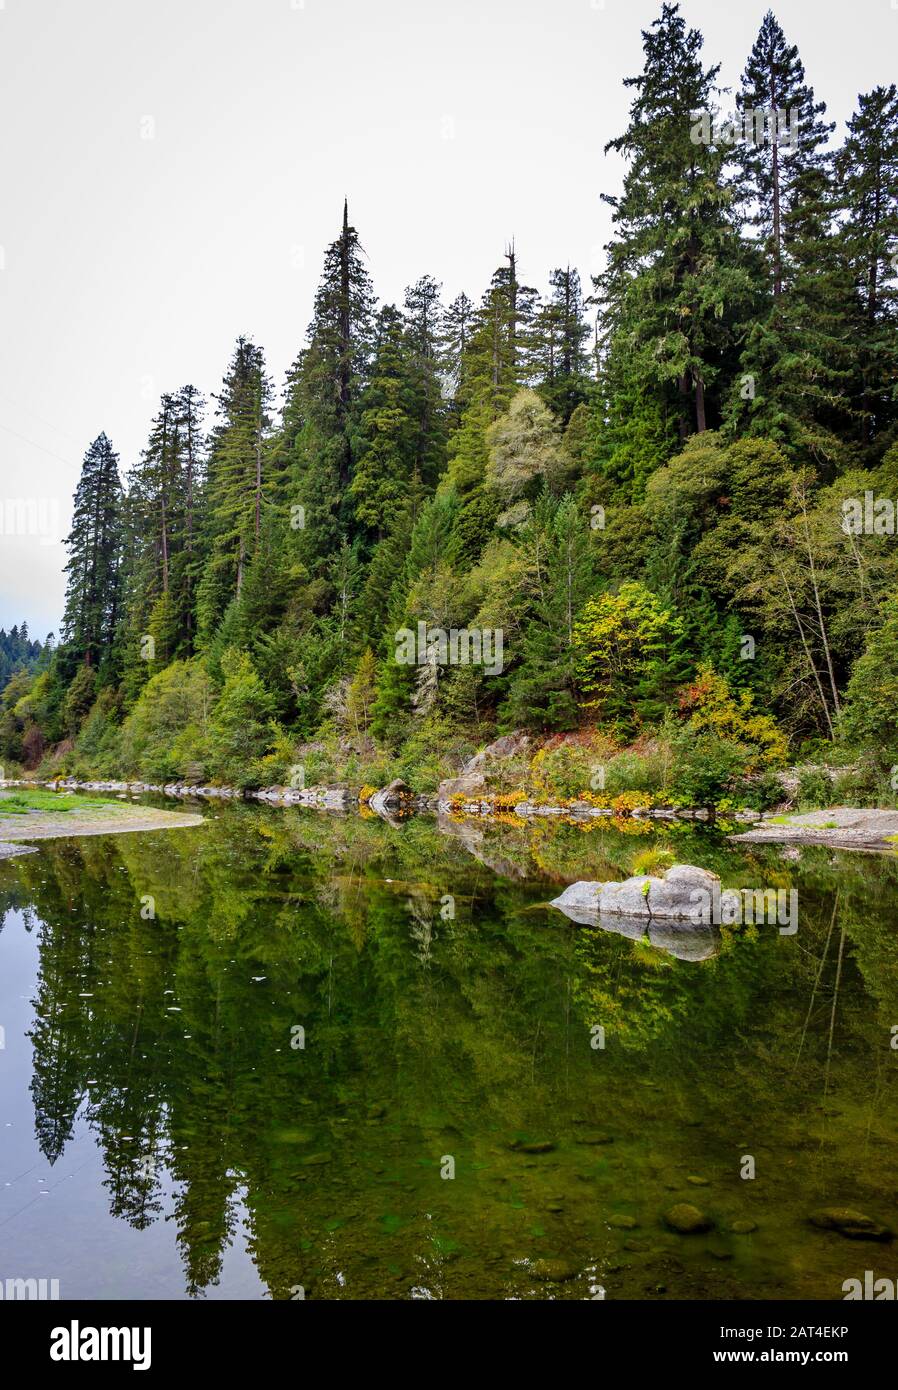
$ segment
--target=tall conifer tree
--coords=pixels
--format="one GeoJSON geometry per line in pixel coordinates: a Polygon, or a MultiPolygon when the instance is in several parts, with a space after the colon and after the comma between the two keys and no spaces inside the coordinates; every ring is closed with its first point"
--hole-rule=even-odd
{"type": "Polygon", "coordinates": [[[105,433],[101,433],[87,449],[75,495],[71,530],[66,541],[69,557],[66,569],[68,580],[63,627],[63,640],[87,667],[96,667],[112,646],[118,620],[121,549],[121,514],[122,492],[118,469],[118,457],[105,433]]]}

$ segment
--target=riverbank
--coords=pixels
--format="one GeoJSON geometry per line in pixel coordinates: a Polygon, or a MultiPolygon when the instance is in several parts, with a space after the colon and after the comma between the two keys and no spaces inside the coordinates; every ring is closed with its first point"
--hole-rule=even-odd
{"type": "MultiPolygon", "coordinates": [[[[345,812],[362,808],[389,819],[408,814],[426,812],[482,817],[512,814],[525,822],[528,818],[556,817],[582,820],[608,818],[710,821],[716,816],[712,807],[651,806],[650,799],[630,792],[613,799],[609,805],[596,805],[595,801],[575,798],[545,802],[504,794],[484,794],[476,800],[456,794],[450,796],[418,794],[398,779],[383,788],[364,787],[357,791],[347,786],[319,786],[296,788],[281,785],[247,790],[232,786],[196,785],[181,782],[160,784],[137,781],[83,781],[71,778],[52,781],[7,780],[2,787],[39,787],[77,792],[108,793],[123,797],[156,794],[178,799],[221,800],[253,800],[277,807],[302,807],[345,812]]],[[[727,812],[727,819],[751,825],[761,819],[761,813],[748,808],[727,812]]]]}
{"type": "MultiPolygon", "coordinates": [[[[412,814],[430,813],[459,820],[491,820],[512,817],[523,825],[545,819],[584,824],[594,820],[716,823],[728,829],[735,824],[750,828],[728,836],[733,842],[764,844],[804,844],[873,852],[893,852],[898,844],[898,809],[839,807],[792,814],[764,814],[748,808],[720,812],[710,808],[668,807],[633,804],[634,798],[620,798],[611,806],[597,806],[583,799],[557,804],[497,796],[474,800],[416,794],[399,780],[384,788],[313,787],[301,789],[281,786],[247,790],[231,786],[193,785],[185,783],[154,784],[137,781],[4,781],[3,787],[42,787],[81,793],[110,793],[122,798],[156,794],[182,800],[257,801],[273,807],[295,807],[341,812],[357,811],[397,823],[412,814]]],[[[202,821],[202,816],[125,805],[113,807],[111,817],[93,822],[85,812],[78,815],[78,827],[43,831],[33,814],[28,821],[28,835],[7,834],[0,807],[0,840],[44,838],[49,834],[99,834],[131,829],[173,828],[177,824],[195,825],[202,821]],[[147,818],[158,818],[151,826],[147,818]]],[[[74,827],[70,815],[65,824],[74,827]]]]}
{"type": "Polygon", "coordinates": [[[0,860],[34,852],[31,841],[194,827],[202,824],[204,817],[197,813],[170,810],[113,801],[79,803],[80,798],[63,796],[59,798],[73,804],[56,808],[46,806],[3,808],[4,795],[0,792],[0,860]]]}
{"type": "Polygon", "coordinates": [[[765,818],[749,831],[730,837],[735,841],[747,843],[792,843],[829,846],[833,848],[882,852],[895,850],[898,845],[898,811],[889,809],[836,807],[828,809],[765,818]]]}

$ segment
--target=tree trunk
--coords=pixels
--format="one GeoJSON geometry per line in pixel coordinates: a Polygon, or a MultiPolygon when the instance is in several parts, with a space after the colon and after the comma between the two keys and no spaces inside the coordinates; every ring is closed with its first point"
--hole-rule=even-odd
{"type": "MultiPolygon", "coordinates": [[[[778,298],[782,294],[781,209],[781,197],[778,138],[774,138],[772,142],[773,219],[774,298],[778,298]]],[[[771,72],[770,82],[771,122],[777,122],[777,101],[774,77],[771,72]]],[[[775,134],[778,134],[778,124],[775,128],[775,134]]]]}
{"type": "Polygon", "coordinates": [[[511,377],[513,384],[517,386],[517,297],[518,283],[516,277],[516,258],[513,240],[510,247],[506,254],[509,264],[509,328],[508,332],[509,358],[511,377]]]}
{"type": "Polygon", "coordinates": [[[704,386],[700,377],[694,378],[695,390],[696,428],[697,433],[705,432],[707,427],[706,422],[706,416],[704,386]]]}
{"type": "MultiPolygon", "coordinates": [[[[344,200],[343,228],[340,243],[340,297],[339,316],[340,356],[338,372],[339,405],[338,411],[341,430],[345,433],[349,413],[351,372],[351,307],[350,252],[348,217],[348,200],[344,200]]],[[[340,475],[341,486],[345,489],[350,483],[350,454],[348,440],[344,438],[344,446],[341,452],[340,475]]]]}
{"type": "Polygon", "coordinates": [[[815,681],[829,732],[830,740],[834,739],[834,730],[822,683],[807,640],[803,624],[787,579],[783,570],[778,566],[778,571],[789,601],[789,606],[798,630],[804,652],[815,681]]]}
{"type": "Polygon", "coordinates": [[[167,532],[167,514],[164,490],[161,499],[161,527],[163,594],[167,594],[169,587],[169,562],[167,532]]]}
{"type": "Polygon", "coordinates": [[[255,448],[255,487],[254,510],[254,532],[255,548],[258,552],[260,536],[262,475],[261,419],[259,418],[256,431],[255,448]]]}

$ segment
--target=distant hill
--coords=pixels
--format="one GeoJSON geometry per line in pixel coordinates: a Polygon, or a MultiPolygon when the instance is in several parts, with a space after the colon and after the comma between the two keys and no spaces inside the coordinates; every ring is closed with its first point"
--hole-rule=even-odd
{"type": "Polygon", "coordinates": [[[31,670],[36,666],[47,644],[30,638],[27,623],[23,621],[20,625],[13,625],[9,632],[0,627],[0,691],[4,688],[14,672],[21,670],[31,670]]]}

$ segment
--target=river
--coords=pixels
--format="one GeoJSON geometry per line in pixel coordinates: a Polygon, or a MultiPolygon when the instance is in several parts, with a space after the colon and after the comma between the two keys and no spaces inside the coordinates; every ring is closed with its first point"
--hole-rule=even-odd
{"type": "Polygon", "coordinates": [[[0,1278],[55,1278],[62,1298],[839,1299],[847,1278],[898,1273],[889,1243],[849,1240],[808,1220],[818,1207],[846,1205],[898,1227],[898,926],[898,859],[882,856],[732,845],[708,828],[494,823],[441,831],[432,817],[391,825],[376,818],[235,805],[217,808],[198,829],[44,841],[36,853],[0,865],[0,1278]],[[674,858],[715,870],[726,885],[797,889],[798,930],[791,936],[764,925],[721,927],[683,944],[574,923],[546,903],[574,879],[620,878],[674,858]],[[684,1202],[699,1209],[709,1229],[687,1235],[671,1229],[664,1214],[684,1202]]]}

